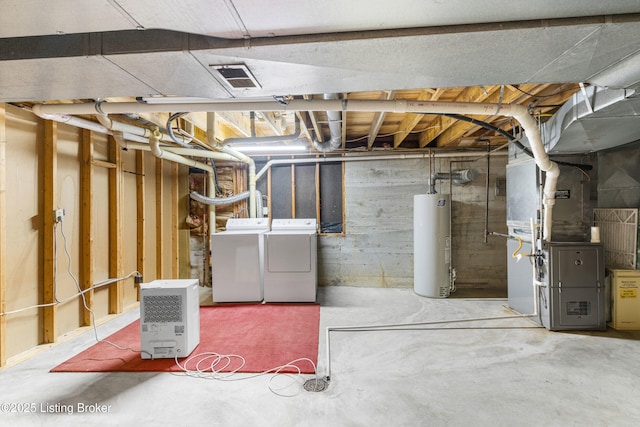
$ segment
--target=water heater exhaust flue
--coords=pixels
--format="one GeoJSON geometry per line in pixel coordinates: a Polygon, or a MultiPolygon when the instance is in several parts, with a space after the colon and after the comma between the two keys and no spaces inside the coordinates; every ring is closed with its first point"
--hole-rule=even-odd
{"type": "Polygon", "coordinates": [[[450,265],[451,253],[450,226],[449,222],[450,214],[450,196],[445,194],[420,194],[414,196],[414,291],[421,296],[436,298],[447,298],[451,291],[450,265]]]}

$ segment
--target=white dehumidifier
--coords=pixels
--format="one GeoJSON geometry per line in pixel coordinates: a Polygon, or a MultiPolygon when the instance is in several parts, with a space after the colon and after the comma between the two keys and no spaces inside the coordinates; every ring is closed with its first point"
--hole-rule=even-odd
{"type": "Polygon", "coordinates": [[[142,359],[185,357],[189,355],[200,342],[199,287],[199,279],[183,279],[181,280],[156,280],[140,285],[140,327],[141,355],[142,359]]]}

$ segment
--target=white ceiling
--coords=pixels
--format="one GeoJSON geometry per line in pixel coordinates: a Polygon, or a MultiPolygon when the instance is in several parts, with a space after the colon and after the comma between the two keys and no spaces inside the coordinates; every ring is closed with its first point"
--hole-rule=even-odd
{"type": "Polygon", "coordinates": [[[281,36],[285,35],[469,24],[637,13],[640,9],[638,0],[536,0],[487,0],[479,1],[457,0],[321,0],[180,0],[48,0],[44,8],[42,0],[3,0],[0,18],[0,37],[18,37],[49,34],[112,31],[141,28],[146,29],[166,29],[226,38],[281,36]]]}
{"type": "Polygon", "coordinates": [[[0,102],[28,102],[125,97],[182,96],[213,98],[261,98],[279,95],[305,95],[486,86],[583,82],[604,87],[638,89],[640,81],[640,0],[487,0],[481,1],[455,0],[181,0],[2,0],[0,19],[0,102]],[[244,64],[260,83],[260,88],[231,89],[211,66],[227,64],[244,64]]]}
{"type": "Polygon", "coordinates": [[[4,51],[0,65],[0,101],[17,101],[162,95],[196,96],[218,98],[481,85],[594,81],[601,85],[630,86],[640,80],[640,63],[630,68],[624,62],[637,63],[640,50],[640,14],[640,1],[621,0],[591,1],[535,1],[493,0],[480,2],[425,0],[374,1],[246,0],[91,0],[49,0],[45,6],[38,0],[5,0],[0,18],[0,45],[4,51]],[[230,90],[219,82],[209,65],[243,62],[260,82],[261,89],[230,90]],[[630,77],[608,76],[601,74],[611,67],[625,68],[630,77]],[[172,30],[166,44],[159,43],[154,29],[172,30]],[[202,39],[188,34],[197,34],[216,38],[202,39]],[[388,30],[382,34],[371,31],[388,30]]]}

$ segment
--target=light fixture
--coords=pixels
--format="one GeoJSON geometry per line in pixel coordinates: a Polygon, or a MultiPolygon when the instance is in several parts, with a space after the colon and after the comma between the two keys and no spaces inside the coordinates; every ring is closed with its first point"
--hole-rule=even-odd
{"type": "Polygon", "coordinates": [[[169,96],[151,96],[149,97],[138,97],[136,101],[151,104],[163,104],[186,103],[205,103],[218,102],[219,100],[214,99],[210,98],[196,97],[169,96]]]}
{"type": "MultiPolygon", "coordinates": [[[[239,98],[226,98],[222,99],[218,98],[194,97],[182,96],[175,96],[170,95],[166,96],[160,96],[138,97],[135,99],[139,102],[149,104],[167,104],[214,103],[238,103],[247,102],[247,99],[239,98]]],[[[273,101],[275,98],[268,96],[261,97],[253,97],[249,100],[253,102],[260,102],[273,101]]]]}

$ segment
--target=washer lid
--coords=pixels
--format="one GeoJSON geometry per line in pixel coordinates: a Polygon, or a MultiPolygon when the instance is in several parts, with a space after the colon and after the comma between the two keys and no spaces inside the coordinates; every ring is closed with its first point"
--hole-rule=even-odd
{"type": "Polygon", "coordinates": [[[231,218],[227,220],[226,227],[226,231],[269,231],[269,218],[231,218]]]}

